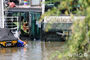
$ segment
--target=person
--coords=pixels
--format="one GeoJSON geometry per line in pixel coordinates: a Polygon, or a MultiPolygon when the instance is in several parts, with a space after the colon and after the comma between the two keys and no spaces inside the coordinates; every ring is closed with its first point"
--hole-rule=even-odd
{"type": "Polygon", "coordinates": [[[24,47],[26,44],[26,42],[21,40],[21,39],[18,38],[17,45],[17,47],[24,47]]]}
{"type": "Polygon", "coordinates": [[[23,30],[27,32],[28,32],[29,29],[28,24],[26,21],[23,25],[23,30]]]}
{"type": "Polygon", "coordinates": [[[21,32],[20,34],[20,30],[19,33],[17,30],[14,35],[18,40],[17,39],[17,43],[16,46],[19,47],[24,47],[26,44],[26,42],[21,40],[20,37],[19,39],[21,32]]]}
{"type": "Polygon", "coordinates": [[[18,33],[16,30],[16,35],[14,36],[18,39],[17,42],[16,46],[19,47],[24,47],[26,45],[26,41],[22,41],[20,38],[20,36],[21,32],[19,31],[18,33]]]}

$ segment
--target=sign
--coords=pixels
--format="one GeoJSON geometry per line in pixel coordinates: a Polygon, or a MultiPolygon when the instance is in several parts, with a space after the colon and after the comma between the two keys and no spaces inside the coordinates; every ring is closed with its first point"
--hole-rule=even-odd
{"type": "Polygon", "coordinates": [[[44,23],[72,23],[77,20],[84,20],[85,18],[85,16],[74,16],[73,18],[70,16],[46,16],[44,19],[44,23]]]}
{"type": "Polygon", "coordinates": [[[44,19],[44,23],[43,21],[44,25],[43,28],[44,26],[43,30],[47,30],[45,29],[52,30],[71,30],[71,27],[74,21],[80,20],[84,20],[85,18],[85,16],[74,16],[73,18],[70,16],[46,16],[44,19]]]}

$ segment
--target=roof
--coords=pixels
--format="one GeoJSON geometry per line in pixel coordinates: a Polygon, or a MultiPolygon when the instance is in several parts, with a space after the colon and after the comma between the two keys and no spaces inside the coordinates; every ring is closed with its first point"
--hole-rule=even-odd
{"type": "Polygon", "coordinates": [[[8,41],[17,40],[17,39],[11,31],[10,29],[6,28],[0,28],[0,41],[8,41]]]}

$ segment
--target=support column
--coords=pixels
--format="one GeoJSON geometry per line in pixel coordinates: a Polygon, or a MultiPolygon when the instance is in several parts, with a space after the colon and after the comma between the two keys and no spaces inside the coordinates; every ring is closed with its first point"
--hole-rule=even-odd
{"type": "Polygon", "coordinates": [[[0,0],[0,5],[1,3],[0,8],[0,28],[4,28],[4,11],[3,0],[0,0]]]}

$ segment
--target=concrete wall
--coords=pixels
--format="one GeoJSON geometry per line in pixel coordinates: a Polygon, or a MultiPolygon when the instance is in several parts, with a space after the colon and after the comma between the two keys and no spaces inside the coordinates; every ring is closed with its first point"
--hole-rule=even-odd
{"type": "Polygon", "coordinates": [[[1,3],[0,8],[0,28],[4,28],[4,15],[3,4],[3,0],[0,0],[0,5],[1,3]]]}

